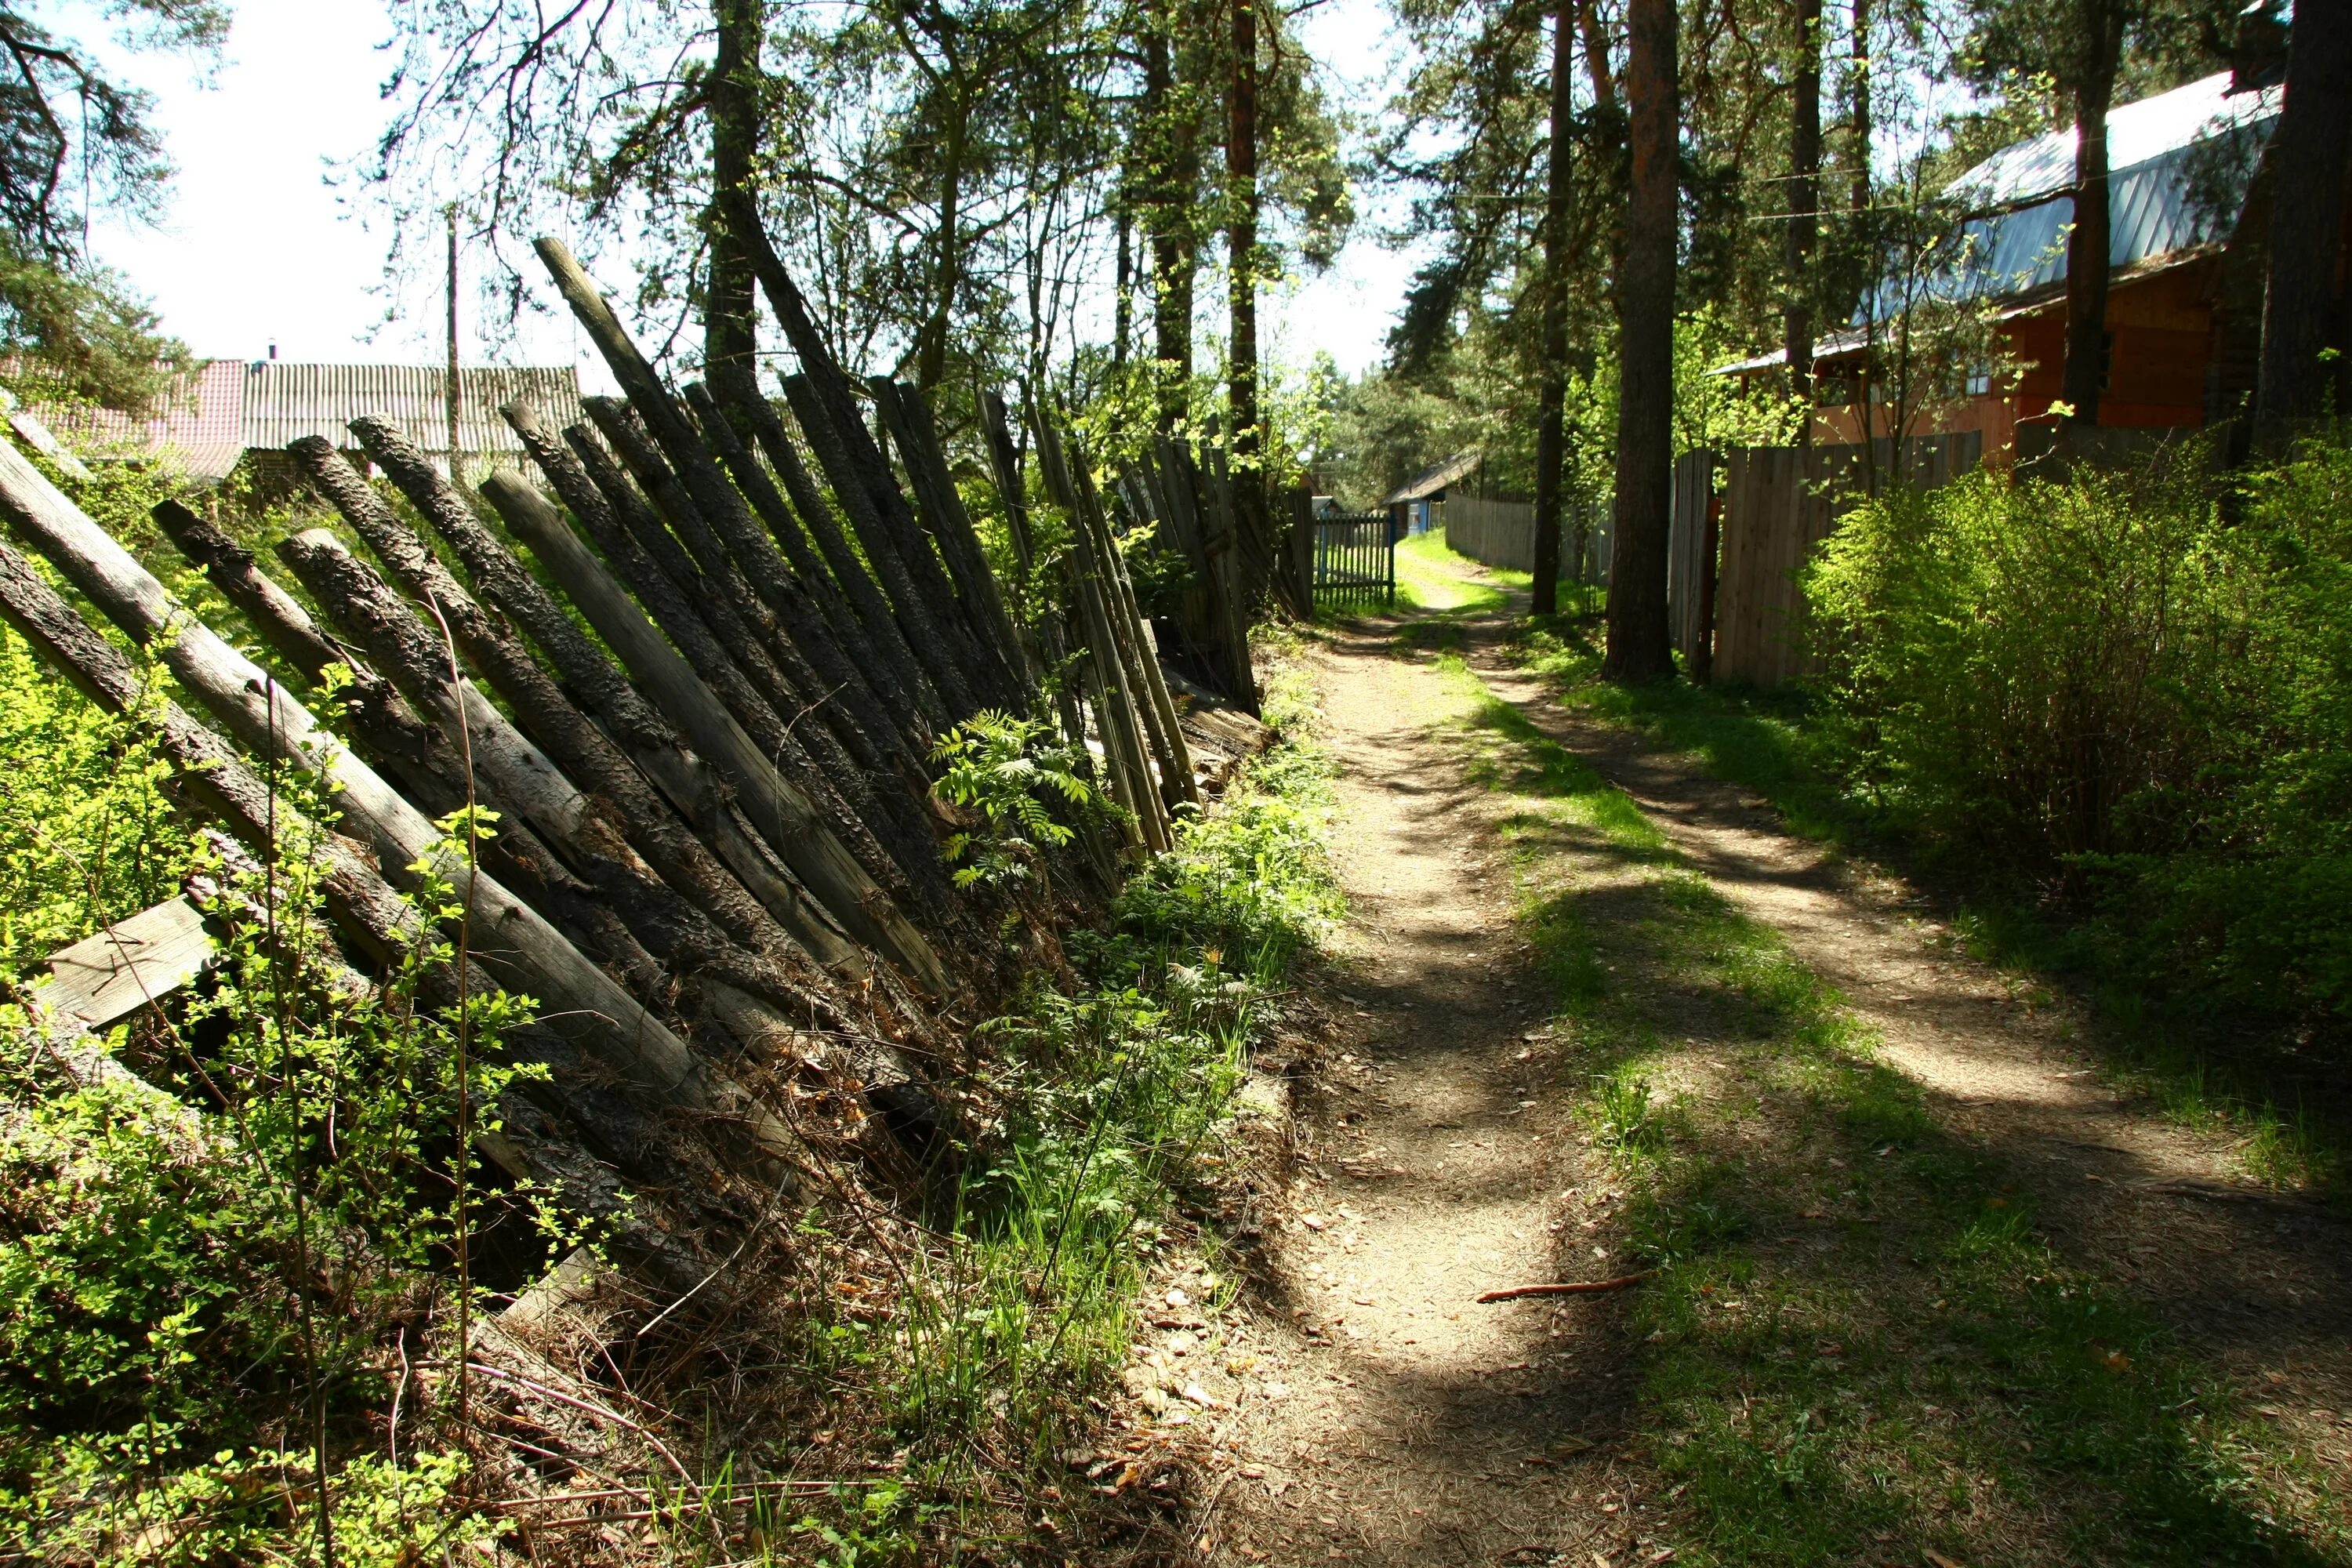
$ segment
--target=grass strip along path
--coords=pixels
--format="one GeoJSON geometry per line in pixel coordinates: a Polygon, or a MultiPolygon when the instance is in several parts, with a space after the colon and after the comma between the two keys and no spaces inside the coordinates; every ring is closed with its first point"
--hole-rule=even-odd
{"type": "Polygon", "coordinates": [[[1778,1563],[2344,1563],[2352,1560],[2347,1237],[2326,1212],[2246,1182],[2225,1142],[2106,1086],[2065,1003],[1975,963],[1906,891],[1790,837],[1755,798],[1573,705],[1507,655],[1489,601],[1462,612],[1341,629],[1321,660],[1327,742],[1341,762],[1341,876],[1359,916],[1321,989],[1340,1029],[1260,1308],[1294,1326],[1290,1398],[1232,1437],[1222,1511],[1201,1537],[1216,1561],[1778,1563]],[[1483,1290],[1651,1271],[1640,1284],[1603,1295],[1475,1305],[1483,1290]]]}

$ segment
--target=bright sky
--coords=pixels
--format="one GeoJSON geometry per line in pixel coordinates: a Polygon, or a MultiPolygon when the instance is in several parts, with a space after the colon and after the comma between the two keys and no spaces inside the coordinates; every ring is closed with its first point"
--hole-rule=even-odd
{"type": "MultiPolygon", "coordinates": [[[[101,223],[92,233],[95,250],[153,300],[167,329],[207,358],[259,359],[274,342],[281,358],[299,362],[439,362],[443,327],[437,278],[395,296],[385,288],[383,264],[390,239],[380,216],[331,181],[336,166],[367,151],[385,122],[379,89],[393,63],[378,47],[387,34],[383,0],[236,0],[226,61],[204,86],[182,61],[149,58],[125,63],[124,73],[157,94],[154,120],[180,172],[160,226],[142,229],[101,223]]],[[[1297,364],[1325,350],[1351,373],[1375,363],[1414,263],[1359,237],[1325,277],[1278,290],[1263,309],[1272,353],[1297,364]]],[[[1327,0],[1302,19],[1311,48],[1329,65],[1335,88],[1349,104],[1370,112],[1385,100],[1392,53],[1382,0],[1327,0]]],[[[606,380],[566,319],[524,321],[520,340],[499,353],[503,363],[578,362],[597,385],[606,380]]],[[[485,349],[471,322],[466,357],[480,363],[485,349]]]]}

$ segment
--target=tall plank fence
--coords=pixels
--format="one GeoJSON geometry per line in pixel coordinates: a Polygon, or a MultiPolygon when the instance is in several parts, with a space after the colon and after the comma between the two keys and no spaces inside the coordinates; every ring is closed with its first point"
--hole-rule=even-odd
{"type": "MultiPolygon", "coordinates": [[[[1713,600],[1712,679],[1769,687],[1817,671],[1821,661],[1804,648],[1805,600],[1799,584],[1799,571],[1853,504],[1875,483],[1934,488],[1979,466],[1983,450],[1979,432],[1906,438],[1898,459],[1893,440],[1881,438],[1867,454],[1860,445],[1742,448],[1725,454],[1720,500],[1720,541],[1713,600]]],[[[1696,542],[1706,509],[1697,464],[1691,465],[1691,498],[1685,501],[1685,471],[1677,466],[1675,519],[1683,527],[1675,545],[1689,542],[1691,564],[1685,578],[1697,590],[1704,547],[1696,542]]],[[[1675,629],[1687,670],[1705,633],[1694,590],[1675,605],[1675,629]]]]}
{"type": "MultiPolygon", "coordinates": [[[[1508,570],[1533,571],[1536,510],[1531,503],[1450,494],[1443,504],[1443,522],[1449,548],[1485,564],[1508,570]]],[[[1562,580],[1596,585],[1606,582],[1610,561],[1610,521],[1606,507],[1597,502],[1584,502],[1585,544],[1581,563],[1576,560],[1573,500],[1563,505],[1562,580]]]]}

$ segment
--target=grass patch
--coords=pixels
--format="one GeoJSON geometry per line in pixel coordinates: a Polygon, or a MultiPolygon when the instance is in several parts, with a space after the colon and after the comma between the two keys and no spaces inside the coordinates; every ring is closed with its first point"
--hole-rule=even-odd
{"type": "Polygon", "coordinates": [[[1958,949],[2031,986],[2062,982],[2085,997],[2102,1027],[2096,1043],[2113,1082],[2151,1098],[2183,1124],[2237,1135],[2239,1163],[2250,1176],[2276,1188],[2312,1188],[2343,1208],[2352,1198],[2345,1182],[2352,1143],[2352,1107],[2310,1100],[2310,1064],[2203,1016],[2173,1007],[2107,962],[2095,930],[2047,904],[2042,885],[2004,879],[2000,868],[1954,859],[1896,835],[1871,798],[1840,783],[1836,747],[1806,692],[1692,684],[1677,679],[1632,688],[1601,682],[1599,633],[1590,626],[1556,618],[1532,626],[1516,646],[1522,661],[1549,680],[1565,707],[1635,731],[1660,749],[1696,757],[1713,775],[1752,790],[1774,807],[1790,830],[1819,842],[1901,863],[1953,905],[1948,927],[1958,949]]]}
{"type": "Polygon", "coordinates": [[[1400,604],[1433,615],[1455,616],[1475,616],[1502,609],[1508,602],[1511,591],[1525,591],[1532,580],[1528,573],[1482,566],[1478,563],[1450,549],[1442,529],[1406,537],[1396,546],[1396,571],[1400,604]]]}
{"type": "Polygon", "coordinates": [[[1946,1131],[1831,987],[1680,859],[1636,808],[1452,660],[1444,666],[1475,700],[1460,735],[1475,776],[1505,796],[1519,918],[1559,997],[1550,1070],[1612,1171],[1612,1216],[1639,1264],[1658,1269],[1629,1307],[1641,1380],[1626,1457],[1650,1474],[1667,1521],[1653,1528],[1689,1563],[2119,1562],[2165,1563],[2344,1562],[2352,1540],[2315,1486],[2317,1468],[2149,1317],[2056,1255],[2002,1158],[1946,1131]]]}

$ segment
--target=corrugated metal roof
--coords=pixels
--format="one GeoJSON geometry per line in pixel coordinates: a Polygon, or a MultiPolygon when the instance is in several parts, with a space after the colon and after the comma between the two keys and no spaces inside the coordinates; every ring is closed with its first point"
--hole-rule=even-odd
{"type": "Polygon", "coordinates": [[[169,461],[194,478],[215,479],[226,476],[242,452],[239,433],[247,366],[235,361],[214,361],[171,376],[152,417],[138,420],[119,411],[86,405],[41,405],[37,412],[52,428],[83,445],[125,448],[169,461]]]}
{"type": "MultiPolygon", "coordinates": [[[[1870,334],[1866,329],[1854,329],[1815,340],[1812,355],[1816,361],[1850,353],[1868,344],[1870,334]]],[[[1707,374],[1714,375],[1728,375],[1747,374],[1782,366],[1787,362],[1787,349],[1784,345],[1757,356],[1713,367],[1707,374]]]]}
{"type": "MultiPolygon", "coordinates": [[[[318,435],[343,447],[352,445],[347,424],[363,415],[384,415],[395,419],[420,447],[436,453],[447,449],[446,372],[436,367],[403,365],[320,365],[262,362],[247,366],[240,437],[247,448],[282,448],[299,437],[318,435]]],[[[536,403],[558,429],[583,417],[576,369],[557,367],[460,369],[458,447],[471,455],[520,453],[521,445],[497,410],[503,403],[520,397],[536,403]]]]}
{"type": "Polygon", "coordinates": [[[1454,455],[1426,470],[1383,498],[1379,504],[1383,507],[1424,499],[1464,477],[1477,467],[1482,454],[1474,449],[1454,455]]]}
{"type": "MultiPolygon", "coordinates": [[[[2231,95],[2227,71],[2115,110],[2110,114],[2110,266],[2119,271],[2218,241],[2234,222],[2259,153],[2276,121],[2281,100],[2277,87],[2231,95]]],[[[1977,213],[1955,232],[1948,268],[1915,287],[1927,297],[1949,300],[2003,298],[2061,281],[2066,275],[2065,245],[2074,213],[2071,185],[2076,135],[2072,127],[2008,147],[1952,182],[1944,194],[1977,213]]],[[[1873,310],[1884,321],[1904,304],[1900,284],[1890,279],[1857,311],[1856,322],[1873,310]]]]}
{"type": "MultiPolygon", "coordinates": [[[[2223,71],[2165,93],[2110,110],[2107,119],[2109,166],[2117,174],[2181,152],[2200,142],[2274,120],[2280,111],[2283,89],[2277,86],[2231,94],[2231,72],[2223,71]]],[[[1942,194],[1979,210],[2014,206],[2059,194],[2073,184],[2077,130],[2071,126],[2008,146],[1954,180],[1942,194]]]]}

